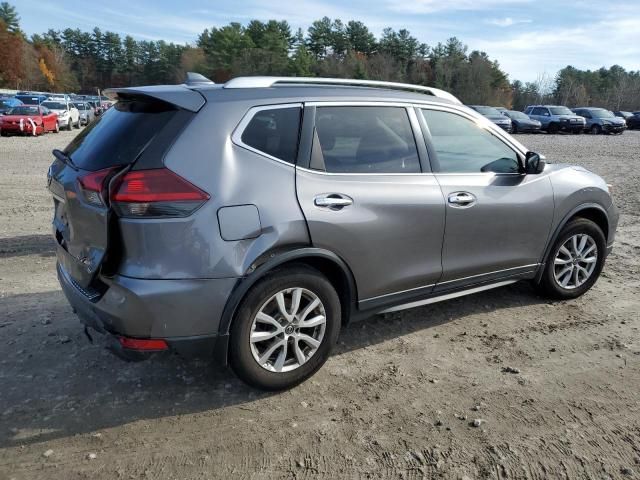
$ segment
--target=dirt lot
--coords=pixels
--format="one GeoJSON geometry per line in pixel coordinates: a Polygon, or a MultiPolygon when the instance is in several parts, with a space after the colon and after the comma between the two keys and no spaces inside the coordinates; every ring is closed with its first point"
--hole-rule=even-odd
{"type": "Polygon", "coordinates": [[[51,148],[64,146],[76,131],[35,138],[0,138],[0,469],[0,479],[227,478],[568,478],[577,479],[640,478],[640,214],[640,132],[627,132],[621,136],[519,136],[522,142],[552,160],[578,163],[604,176],[612,185],[622,215],[616,246],[595,289],[576,301],[550,303],[536,296],[527,283],[354,324],[343,330],[337,352],[314,378],[289,392],[271,395],[253,391],[239,382],[230,371],[215,371],[208,362],[163,358],[140,364],[121,363],[97,344],[89,344],[57,285],[49,223],[51,200],[44,186],[51,148]]]}

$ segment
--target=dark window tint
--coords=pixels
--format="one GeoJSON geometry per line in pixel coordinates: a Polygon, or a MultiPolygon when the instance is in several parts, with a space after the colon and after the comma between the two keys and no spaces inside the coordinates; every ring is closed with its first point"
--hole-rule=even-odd
{"type": "Polygon", "coordinates": [[[533,115],[548,115],[548,110],[545,108],[541,107],[537,107],[533,109],[533,115]]]}
{"type": "Polygon", "coordinates": [[[321,156],[314,150],[313,166],[333,173],[417,173],[421,171],[415,141],[406,109],[399,107],[368,107],[347,106],[343,107],[318,107],[316,115],[316,130],[321,156]]]}
{"type": "Polygon", "coordinates": [[[253,117],[242,133],[241,139],[244,144],[278,159],[294,164],[297,153],[298,138],[299,134],[301,107],[288,107],[286,108],[277,108],[258,111],[253,117]]]}
{"type": "Polygon", "coordinates": [[[517,154],[504,143],[487,130],[471,120],[453,113],[431,110],[421,110],[428,126],[431,137],[437,156],[440,172],[453,173],[476,173],[480,172],[515,173],[519,172],[519,164],[517,154]]]}
{"type": "Polygon", "coordinates": [[[178,112],[170,105],[162,102],[128,101],[121,101],[79,133],[71,143],[66,147],[65,151],[79,168],[93,171],[109,167],[132,163],[149,143],[172,118],[178,112]]]}

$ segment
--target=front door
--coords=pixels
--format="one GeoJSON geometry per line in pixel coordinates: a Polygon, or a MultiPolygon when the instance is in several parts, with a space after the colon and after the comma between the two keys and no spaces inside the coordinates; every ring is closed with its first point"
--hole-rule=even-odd
{"type": "Polygon", "coordinates": [[[441,274],[441,249],[444,230],[444,198],[433,174],[422,172],[421,163],[429,170],[423,138],[413,109],[397,106],[325,105],[321,104],[305,109],[305,122],[310,111],[314,120],[312,153],[308,168],[297,167],[297,195],[308,224],[313,245],[336,253],[350,266],[355,278],[361,307],[366,308],[410,296],[430,293],[441,274]]]}
{"type": "Polygon", "coordinates": [[[446,225],[442,256],[443,274],[436,290],[447,290],[487,281],[535,272],[550,231],[554,207],[552,186],[548,174],[525,175],[520,172],[519,153],[482,122],[464,114],[444,109],[421,109],[426,125],[427,137],[432,153],[432,165],[446,201],[446,225]]]}

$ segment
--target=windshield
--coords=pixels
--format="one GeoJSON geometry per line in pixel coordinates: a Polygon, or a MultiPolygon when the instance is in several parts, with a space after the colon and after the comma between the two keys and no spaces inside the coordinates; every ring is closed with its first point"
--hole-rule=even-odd
{"type": "Polygon", "coordinates": [[[10,109],[7,113],[9,115],[37,115],[39,114],[38,107],[32,106],[17,106],[19,107],[14,107],[10,109]]]}
{"type": "Polygon", "coordinates": [[[50,101],[42,102],[42,106],[44,106],[50,109],[55,110],[64,110],[66,109],[66,105],[62,103],[50,101]]]}
{"type": "Polygon", "coordinates": [[[21,97],[20,99],[24,104],[31,105],[38,105],[40,102],[41,98],[37,97],[21,97]]]}
{"type": "Polygon", "coordinates": [[[522,120],[529,120],[528,116],[522,112],[514,111],[509,111],[505,114],[508,116],[513,119],[522,120]]]}
{"type": "Polygon", "coordinates": [[[573,112],[566,107],[550,107],[551,114],[554,115],[575,115],[573,112]]]}
{"type": "Polygon", "coordinates": [[[590,112],[594,118],[612,118],[616,116],[610,111],[603,109],[591,109],[590,112]]]}
{"type": "Polygon", "coordinates": [[[477,106],[475,107],[471,107],[475,110],[485,116],[489,115],[494,116],[498,116],[502,114],[499,111],[492,107],[481,106],[477,106]]]}

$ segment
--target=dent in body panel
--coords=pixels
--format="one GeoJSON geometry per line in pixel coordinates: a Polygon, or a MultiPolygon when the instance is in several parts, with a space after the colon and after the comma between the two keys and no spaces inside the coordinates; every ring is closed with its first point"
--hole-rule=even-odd
{"type": "Polygon", "coordinates": [[[219,278],[240,277],[247,271],[254,260],[268,250],[291,244],[310,244],[305,221],[296,199],[295,188],[295,170],[293,166],[272,160],[231,143],[230,134],[246,111],[239,103],[208,102],[176,141],[166,156],[165,166],[208,193],[212,197],[203,206],[189,217],[169,220],[120,220],[123,242],[126,253],[119,274],[137,278],[219,278]],[[261,234],[255,238],[227,241],[222,238],[218,222],[218,209],[237,205],[255,205],[259,212],[261,234]]]}

